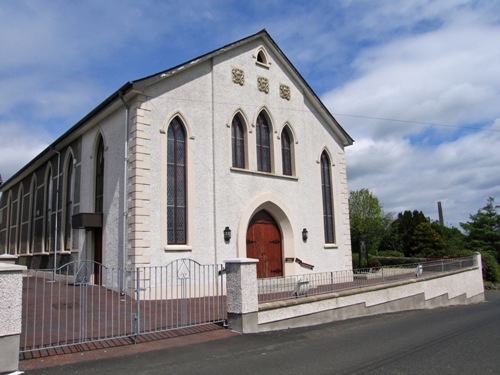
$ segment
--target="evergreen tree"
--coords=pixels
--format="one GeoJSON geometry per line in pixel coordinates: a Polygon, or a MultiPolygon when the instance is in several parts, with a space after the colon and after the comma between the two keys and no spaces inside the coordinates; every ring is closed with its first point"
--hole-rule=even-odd
{"type": "Polygon", "coordinates": [[[403,252],[406,257],[412,257],[413,255],[412,249],[414,248],[413,237],[415,230],[419,224],[425,222],[429,222],[422,212],[414,210],[413,212],[408,210],[403,213],[399,213],[397,218],[392,224],[392,229],[393,242],[398,243],[402,247],[398,250],[403,252]]]}
{"type": "Polygon", "coordinates": [[[443,226],[437,221],[432,222],[432,227],[441,237],[444,243],[445,247],[445,255],[454,256],[463,256],[470,255],[470,251],[466,251],[464,243],[465,239],[464,235],[458,228],[454,227],[449,227],[443,226]]]}
{"type": "Polygon", "coordinates": [[[432,225],[428,222],[420,222],[415,229],[412,238],[412,242],[411,255],[418,257],[441,257],[445,255],[445,245],[441,236],[437,231],[433,229],[432,225]]]}
{"type": "Polygon", "coordinates": [[[499,210],[500,206],[495,206],[493,197],[489,197],[486,205],[475,214],[470,216],[470,221],[460,224],[466,234],[466,245],[470,250],[477,251],[486,251],[495,257],[498,263],[500,260],[500,215],[499,210]]]}

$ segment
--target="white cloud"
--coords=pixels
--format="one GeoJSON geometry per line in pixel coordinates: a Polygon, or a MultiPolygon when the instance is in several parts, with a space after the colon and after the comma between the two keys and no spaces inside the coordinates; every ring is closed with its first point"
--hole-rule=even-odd
{"type": "MultiPolygon", "coordinates": [[[[382,26],[384,32],[398,27],[397,22],[404,22],[414,26],[426,18],[434,20],[436,26],[424,32],[395,34],[384,43],[361,50],[351,65],[355,78],[324,95],[324,101],[356,141],[347,151],[348,178],[350,190],[368,187],[383,203],[386,210],[396,213],[405,210],[421,210],[432,218],[437,219],[437,201],[443,201],[446,222],[456,226],[485,205],[488,196],[500,198],[500,154],[497,150],[500,139],[498,120],[500,116],[500,74],[495,64],[500,58],[498,13],[472,6],[470,2],[439,2],[415,1],[410,8],[401,8],[402,17],[382,26]],[[427,126],[421,124],[347,116],[341,114],[461,126],[484,126],[490,130],[477,131],[461,130],[455,127],[427,126]],[[418,16],[408,16],[420,5],[424,5],[418,16]]],[[[374,20],[365,28],[370,29],[398,11],[388,3],[372,16],[374,20]]]]}
{"type": "MultiPolygon", "coordinates": [[[[312,3],[287,1],[265,2],[254,0],[246,2],[217,1],[189,2],[144,0],[67,2],[57,1],[42,3],[20,0],[3,4],[0,10],[0,44],[4,58],[0,60],[0,171],[4,180],[125,82],[160,71],[262,29],[266,28],[306,79],[322,96],[326,105],[335,113],[466,126],[483,126],[499,130],[500,106],[500,76],[496,62],[500,61],[500,3],[463,0],[413,0],[404,2],[360,0],[320,1],[312,3]]],[[[418,124],[335,115],[357,142],[346,150],[350,189],[368,187],[381,199],[387,211],[421,210],[428,215],[437,216],[436,201],[443,201],[445,220],[457,225],[485,204],[488,195],[500,197],[500,161],[497,153],[499,133],[466,131],[451,127],[435,127],[418,124]]]]}
{"type": "Polygon", "coordinates": [[[0,172],[4,181],[10,177],[23,165],[27,163],[48,146],[49,143],[53,141],[52,136],[43,129],[27,128],[15,122],[4,122],[0,124],[0,134],[3,134],[0,138],[0,172]]]}

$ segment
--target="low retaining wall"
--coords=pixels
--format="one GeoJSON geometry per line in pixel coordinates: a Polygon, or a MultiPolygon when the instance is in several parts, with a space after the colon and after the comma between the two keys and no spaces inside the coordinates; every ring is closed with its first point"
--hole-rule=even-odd
{"type": "MultiPolygon", "coordinates": [[[[333,293],[273,302],[261,303],[256,307],[239,314],[235,310],[229,317],[229,328],[245,333],[254,332],[261,332],[307,326],[354,318],[372,315],[418,309],[425,309],[481,302],[485,300],[481,266],[475,266],[443,274],[427,276],[416,279],[407,280],[333,293]],[[238,324],[233,324],[231,317],[236,317],[238,324]],[[242,325],[242,320],[249,323],[242,325]]],[[[477,253],[475,264],[481,265],[481,258],[477,253]]],[[[248,275],[254,275],[251,269],[246,271],[248,275]]],[[[256,264],[247,264],[243,267],[252,267],[256,264]]]]}

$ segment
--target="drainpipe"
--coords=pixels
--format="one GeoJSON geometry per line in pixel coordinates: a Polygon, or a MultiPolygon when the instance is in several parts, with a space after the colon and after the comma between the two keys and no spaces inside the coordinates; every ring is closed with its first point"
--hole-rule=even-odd
{"type": "Polygon", "coordinates": [[[213,232],[214,240],[214,263],[218,265],[217,242],[217,216],[216,191],[216,179],[215,142],[215,117],[214,102],[215,104],[214,95],[214,76],[213,59],[212,59],[211,90],[212,98],[211,102],[212,106],[212,168],[213,190],[213,212],[214,228],[213,232]]]}
{"type": "Polygon", "coordinates": [[[56,200],[55,219],[54,223],[55,235],[54,254],[53,277],[53,281],[55,281],[55,277],[57,268],[57,249],[60,244],[60,240],[58,235],[59,231],[58,225],[59,225],[58,221],[59,201],[60,179],[60,165],[61,155],[59,151],[55,150],[55,148],[51,148],[58,156],[57,180],[56,189],[56,200]]]}
{"type": "Polygon", "coordinates": [[[129,154],[128,153],[129,124],[129,118],[130,106],[125,102],[122,91],[120,91],[119,96],[124,105],[126,110],[125,121],[125,129],[124,152],[124,161],[123,184],[123,245],[122,260],[121,264],[122,268],[122,276],[121,280],[120,291],[121,295],[125,295],[125,275],[127,252],[128,235],[127,231],[128,227],[127,188],[127,182],[128,158],[129,154]]]}

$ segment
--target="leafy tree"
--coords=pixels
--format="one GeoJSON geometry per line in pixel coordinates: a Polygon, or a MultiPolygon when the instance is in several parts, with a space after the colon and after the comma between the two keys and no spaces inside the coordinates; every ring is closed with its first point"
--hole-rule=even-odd
{"type": "Polygon", "coordinates": [[[443,240],[441,236],[437,231],[433,229],[432,225],[428,222],[420,222],[415,229],[412,238],[412,246],[411,251],[412,255],[419,257],[439,257],[445,255],[445,245],[443,240]]]}
{"type": "Polygon", "coordinates": [[[495,206],[493,197],[489,197],[486,205],[475,214],[470,216],[470,221],[460,224],[466,234],[466,246],[470,249],[476,251],[485,251],[496,257],[497,262],[500,262],[500,215],[499,210],[500,206],[495,206]]]}
{"type": "Polygon", "coordinates": [[[383,231],[384,215],[382,207],[377,197],[371,193],[368,189],[361,189],[359,190],[350,192],[349,201],[350,224],[353,252],[359,253],[361,241],[365,242],[369,253],[373,253],[377,251],[379,245],[383,235],[383,231]]]}
{"type": "Polygon", "coordinates": [[[383,242],[386,247],[382,250],[391,250],[402,251],[406,257],[411,257],[414,255],[412,249],[414,248],[413,237],[415,230],[420,223],[429,222],[422,212],[414,210],[413,212],[408,210],[402,213],[399,213],[397,218],[392,223],[390,232],[383,242]]]}
{"type": "Polygon", "coordinates": [[[445,255],[458,256],[462,256],[469,255],[470,251],[466,251],[464,254],[464,245],[465,237],[463,233],[457,228],[453,227],[447,227],[442,225],[437,221],[432,222],[432,228],[439,233],[442,238],[444,242],[445,248],[445,255]]]}

